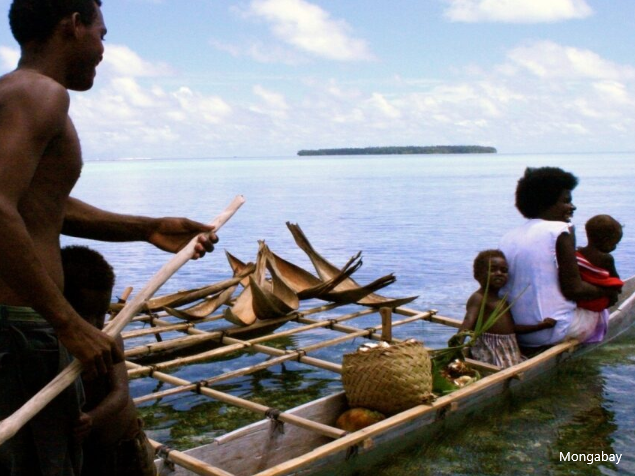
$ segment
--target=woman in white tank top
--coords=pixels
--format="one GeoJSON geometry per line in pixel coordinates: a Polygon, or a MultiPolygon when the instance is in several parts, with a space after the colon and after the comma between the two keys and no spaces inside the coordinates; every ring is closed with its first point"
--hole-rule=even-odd
{"type": "Polygon", "coordinates": [[[512,303],[512,315],[516,323],[528,325],[539,323],[549,316],[558,322],[553,328],[518,336],[519,344],[524,347],[538,347],[555,344],[569,337],[583,341],[592,335],[599,321],[599,313],[577,308],[575,301],[608,296],[613,304],[617,298],[617,292],[594,286],[581,280],[575,256],[575,237],[573,227],[570,222],[576,208],[573,204],[571,193],[578,183],[577,177],[556,167],[527,168],[524,175],[518,182],[516,193],[516,207],[529,221],[508,233],[502,238],[500,246],[509,264],[509,280],[503,291],[509,293],[508,300],[512,303]]]}

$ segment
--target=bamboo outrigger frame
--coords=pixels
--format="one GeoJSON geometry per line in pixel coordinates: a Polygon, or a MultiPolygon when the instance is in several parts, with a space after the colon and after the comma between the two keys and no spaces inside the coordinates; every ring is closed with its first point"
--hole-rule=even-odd
{"type": "MultiPolygon", "coordinates": [[[[174,385],[171,389],[152,393],[135,398],[134,403],[139,404],[185,392],[195,392],[222,402],[244,408],[280,422],[294,425],[332,439],[343,438],[347,433],[341,429],[319,423],[221,392],[210,388],[211,385],[233,378],[250,374],[289,361],[295,361],[339,374],[341,373],[341,365],[307,356],[308,353],[362,337],[378,341],[396,327],[423,320],[451,323],[452,327],[458,327],[460,322],[447,318],[438,318],[434,310],[422,312],[399,310],[408,317],[397,321],[391,321],[391,310],[387,308],[365,308],[333,318],[318,320],[307,317],[342,307],[335,303],[315,307],[274,320],[273,324],[298,322],[301,326],[275,333],[243,340],[231,337],[231,333],[240,333],[252,328],[232,328],[224,331],[212,330],[205,331],[195,327],[203,323],[217,321],[220,316],[212,316],[196,323],[174,324],[168,314],[138,316],[137,321],[151,321],[157,327],[121,333],[124,340],[151,334],[178,331],[189,334],[190,344],[211,341],[218,345],[216,348],[185,357],[181,357],[150,365],[141,365],[130,361],[126,362],[130,379],[147,375],[160,382],[174,385]],[[166,374],[167,370],[225,355],[244,349],[248,349],[274,357],[261,363],[193,382],[166,374]],[[281,350],[261,343],[313,330],[318,328],[335,330],[340,336],[297,349],[281,350]],[[341,324],[346,321],[377,314],[388,316],[389,320],[384,319],[384,325],[363,329],[341,324]]],[[[126,350],[126,358],[146,356],[159,351],[183,349],[183,337],[146,344],[126,350]]],[[[169,450],[169,460],[197,474],[231,475],[231,473],[188,458],[181,452],[169,450]]],[[[485,371],[493,371],[495,366],[481,365],[474,363],[485,371]]],[[[165,454],[165,446],[153,441],[153,445],[165,454]]]]}
{"type": "MultiPolygon", "coordinates": [[[[172,387],[139,396],[133,401],[138,404],[190,392],[262,415],[265,419],[217,438],[210,444],[184,451],[173,450],[155,441],[151,441],[159,457],[157,464],[162,475],[200,474],[224,476],[306,474],[338,464],[338,474],[343,474],[342,463],[352,471],[356,467],[358,458],[346,458],[352,454],[366,453],[397,435],[407,436],[433,430],[447,418],[464,416],[495,396],[525,384],[562,361],[591,349],[598,345],[580,345],[576,340],[562,343],[516,366],[505,369],[467,359],[486,377],[468,386],[437,399],[431,404],[423,404],[402,412],[374,425],[349,434],[335,427],[334,422],[338,415],[347,408],[344,393],[340,392],[299,407],[283,411],[211,388],[216,384],[291,361],[333,372],[336,379],[341,371],[340,364],[309,356],[312,352],[359,338],[400,341],[391,337],[393,329],[422,321],[456,329],[462,323],[455,319],[438,315],[436,310],[422,311],[401,307],[395,309],[362,307],[348,313],[350,306],[327,304],[296,311],[282,318],[256,324],[260,329],[292,323],[276,332],[239,338],[242,333],[259,331],[251,328],[201,329],[207,324],[218,320],[218,314],[200,321],[175,324],[175,317],[164,313],[139,315],[137,322],[152,322],[156,326],[146,330],[132,330],[122,334],[125,340],[177,332],[197,343],[201,341],[215,344],[214,348],[182,357],[169,358],[159,363],[144,364],[143,359],[160,351],[183,349],[183,337],[131,347],[126,351],[127,360],[129,377],[150,377],[172,387]],[[193,382],[165,372],[182,366],[230,354],[238,350],[247,350],[269,356],[268,360],[193,382]],[[266,344],[278,339],[311,331],[317,329],[334,331],[335,336],[316,343],[297,348],[283,350],[266,344]],[[379,319],[377,327],[361,328],[347,324],[357,318],[375,318],[379,319]],[[283,436],[274,430],[282,423],[287,431],[283,436]],[[245,453],[253,455],[251,463],[245,453]],[[300,439],[304,447],[298,448],[300,439]]],[[[607,342],[629,328],[635,319],[635,279],[631,278],[625,286],[621,301],[612,311],[607,342]]]]}

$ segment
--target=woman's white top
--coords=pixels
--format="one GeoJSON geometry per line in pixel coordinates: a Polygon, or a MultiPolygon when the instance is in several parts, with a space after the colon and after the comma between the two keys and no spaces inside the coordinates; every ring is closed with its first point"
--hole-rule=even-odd
{"type": "Polygon", "coordinates": [[[507,233],[500,242],[500,249],[505,254],[509,267],[509,280],[501,293],[508,293],[507,298],[512,305],[511,311],[515,323],[526,325],[538,324],[548,317],[555,319],[557,323],[553,328],[525,334],[518,334],[517,338],[520,346],[536,347],[558,343],[566,338],[568,329],[574,317],[576,303],[565,298],[561,291],[558,274],[558,266],[556,254],[556,241],[562,233],[571,233],[570,224],[559,221],[550,221],[539,219],[530,219],[523,225],[507,233]]]}

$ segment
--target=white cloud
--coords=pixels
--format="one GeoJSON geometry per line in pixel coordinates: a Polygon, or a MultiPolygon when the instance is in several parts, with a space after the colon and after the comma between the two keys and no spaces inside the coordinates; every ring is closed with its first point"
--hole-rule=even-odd
{"type": "Polygon", "coordinates": [[[446,0],[449,5],[445,12],[445,16],[452,21],[461,22],[492,22],[525,23],[556,22],[565,20],[585,18],[592,14],[592,10],[584,0],[446,0]]]}
{"type": "Polygon", "coordinates": [[[283,95],[266,89],[259,85],[253,87],[253,92],[263,100],[267,106],[280,110],[287,110],[289,107],[283,95]]]}
{"type": "Polygon", "coordinates": [[[593,51],[560,45],[550,41],[540,41],[515,48],[509,52],[508,57],[514,65],[528,71],[534,75],[543,78],[567,78],[571,79],[582,78],[615,80],[635,78],[635,69],[631,66],[623,66],[604,59],[593,51]]]}
{"type": "Polygon", "coordinates": [[[567,132],[572,134],[581,135],[587,135],[591,132],[583,125],[578,123],[564,123],[566,124],[562,124],[562,129],[567,132]]]}
{"type": "Polygon", "coordinates": [[[447,122],[447,117],[452,117],[457,123],[461,123],[461,118],[473,116],[473,118],[496,117],[501,115],[501,111],[512,97],[516,100],[522,99],[516,95],[512,95],[506,88],[499,85],[483,82],[479,83],[468,83],[446,84],[436,86],[423,93],[414,93],[409,96],[406,101],[411,103],[417,111],[427,115],[442,117],[442,122],[447,122]]]}
{"type": "Polygon", "coordinates": [[[618,104],[629,105],[633,105],[633,101],[628,93],[626,85],[615,81],[602,81],[593,83],[593,87],[596,92],[603,100],[618,104]]]}
{"type": "Polygon", "coordinates": [[[186,87],[182,87],[171,96],[176,99],[183,112],[188,113],[195,121],[197,117],[214,124],[218,123],[226,116],[231,113],[231,107],[222,98],[214,96],[206,96],[200,93],[195,92],[186,87]]]}
{"type": "Polygon", "coordinates": [[[371,60],[373,56],[364,40],[350,36],[351,28],[345,21],[331,18],[330,14],[318,6],[304,0],[252,0],[248,10],[249,14],[263,19],[270,24],[271,30],[277,38],[299,50],[327,59],[342,61],[348,61],[371,60]]]}
{"type": "Polygon", "coordinates": [[[113,89],[125,97],[130,105],[136,107],[150,107],[154,104],[154,100],[151,95],[144,91],[134,79],[122,77],[113,79],[111,82],[113,89]]]}
{"type": "Polygon", "coordinates": [[[333,122],[336,124],[362,124],[366,122],[366,117],[363,111],[358,108],[354,108],[354,109],[347,111],[335,113],[332,118],[333,122]]]}
{"type": "MultiPolygon", "coordinates": [[[[572,48],[551,42],[533,42],[511,49],[498,65],[476,68],[458,68],[453,79],[397,78],[390,72],[378,81],[346,81],[305,74],[296,79],[284,77],[284,83],[275,83],[280,77],[234,83],[232,97],[204,91],[202,84],[176,74],[170,77],[139,77],[136,69],[110,68],[105,78],[101,75],[90,92],[73,94],[71,113],[79,132],[87,159],[119,157],[188,157],[292,154],[304,148],[382,145],[480,144],[497,146],[501,151],[570,151],[597,150],[599,142],[627,149],[632,142],[631,132],[635,126],[635,72],[631,66],[610,61],[589,50],[572,48]]],[[[143,58],[139,58],[152,72],[170,71],[169,67],[157,67],[143,58]]],[[[139,57],[132,50],[123,57],[139,57]]]]}
{"type": "Polygon", "coordinates": [[[249,109],[254,112],[271,116],[272,117],[284,119],[288,117],[287,112],[289,107],[284,96],[283,95],[266,89],[259,85],[253,86],[253,93],[262,100],[262,104],[251,106],[249,109]]]}
{"type": "Polygon", "coordinates": [[[20,53],[18,49],[16,49],[4,46],[0,46],[0,64],[3,70],[10,71],[16,68],[20,57],[20,53]]]}
{"type": "Polygon", "coordinates": [[[99,66],[99,74],[107,76],[144,77],[169,76],[174,74],[170,67],[163,63],[152,63],[143,59],[136,53],[125,45],[107,44],[105,50],[103,63],[99,66]]]}
{"type": "Polygon", "coordinates": [[[210,45],[218,50],[226,52],[235,57],[240,57],[245,56],[261,63],[279,63],[291,65],[296,65],[306,62],[296,51],[289,48],[282,47],[278,45],[265,45],[262,41],[256,40],[246,44],[242,45],[231,44],[215,40],[211,40],[210,45]]]}
{"type": "Polygon", "coordinates": [[[195,156],[191,149],[196,148],[198,157],[204,153],[206,142],[217,136],[218,127],[231,117],[233,110],[227,102],[215,95],[207,95],[184,86],[168,91],[156,85],[145,87],[128,77],[116,77],[105,83],[97,83],[93,91],[86,93],[73,93],[70,114],[78,130],[87,159],[138,156],[150,156],[157,157],[190,155],[195,156]]]}
{"type": "Polygon", "coordinates": [[[389,102],[382,94],[378,93],[373,93],[369,102],[370,104],[378,110],[384,115],[389,118],[394,119],[401,117],[401,113],[399,109],[389,102]]]}

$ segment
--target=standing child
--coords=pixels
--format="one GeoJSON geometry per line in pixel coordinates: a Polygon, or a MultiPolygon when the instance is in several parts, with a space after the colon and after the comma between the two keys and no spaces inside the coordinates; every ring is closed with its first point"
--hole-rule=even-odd
{"type": "MultiPolygon", "coordinates": [[[[576,258],[582,280],[593,285],[621,290],[623,283],[616,270],[614,259],[610,253],[615,250],[623,235],[622,225],[609,215],[596,215],[588,220],[585,226],[588,245],[580,248],[576,252],[576,258]]],[[[582,300],[577,302],[578,307],[601,313],[601,317],[594,332],[584,343],[602,342],[608,328],[609,306],[609,298],[602,297],[591,300],[582,300]]]]}
{"type": "MultiPolygon", "coordinates": [[[[514,323],[511,313],[507,311],[501,314],[494,324],[482,335],[476,340],[470,351],[473,358],[482,362],[493,364],[505,368],[520,363],[523,359],[516,338],[516,333],[528,333],[554,327],[556,321],[551,318],[545,318],[541,323],[534,325],[518,325],[514,323]]],[[[474,260],[474,277],[480,285],[479,289],[471,295],[466,304],[466,315],[459,331],[474,330],[483,301],[485,299],[484,314],[485,320],[502,303],[498,293],[508,280],[508,265],[504,254],[499,250],[486,250],[480,252],[474,260]]],[[[502,309],[506,309],[508,305],[504,302],[502,309]]]]}
{"type": "MultiPolygon", "coordinates": [[[[86,397],[86,402],[75,428],[76,437],[83,440],[84,457],[81,476],[153,476],[157,473],[154,464],[154,452],[144,432],[134,404],[129,394],[128,377],[124,361],[114,365],[108,375],[99,376],[95,379],[83,381],[86,397]]],[[[110,304],[115,277],[112,268],[98,252],[83,246],[64,247],[61,252],[64,271],[65,289],[65,297],[81,317],[100,330],[104,327],[104,318],[110,304]]],[[[116,339],[116,343],[123,354],[123,340],[119,334],[116,339]]]]}

